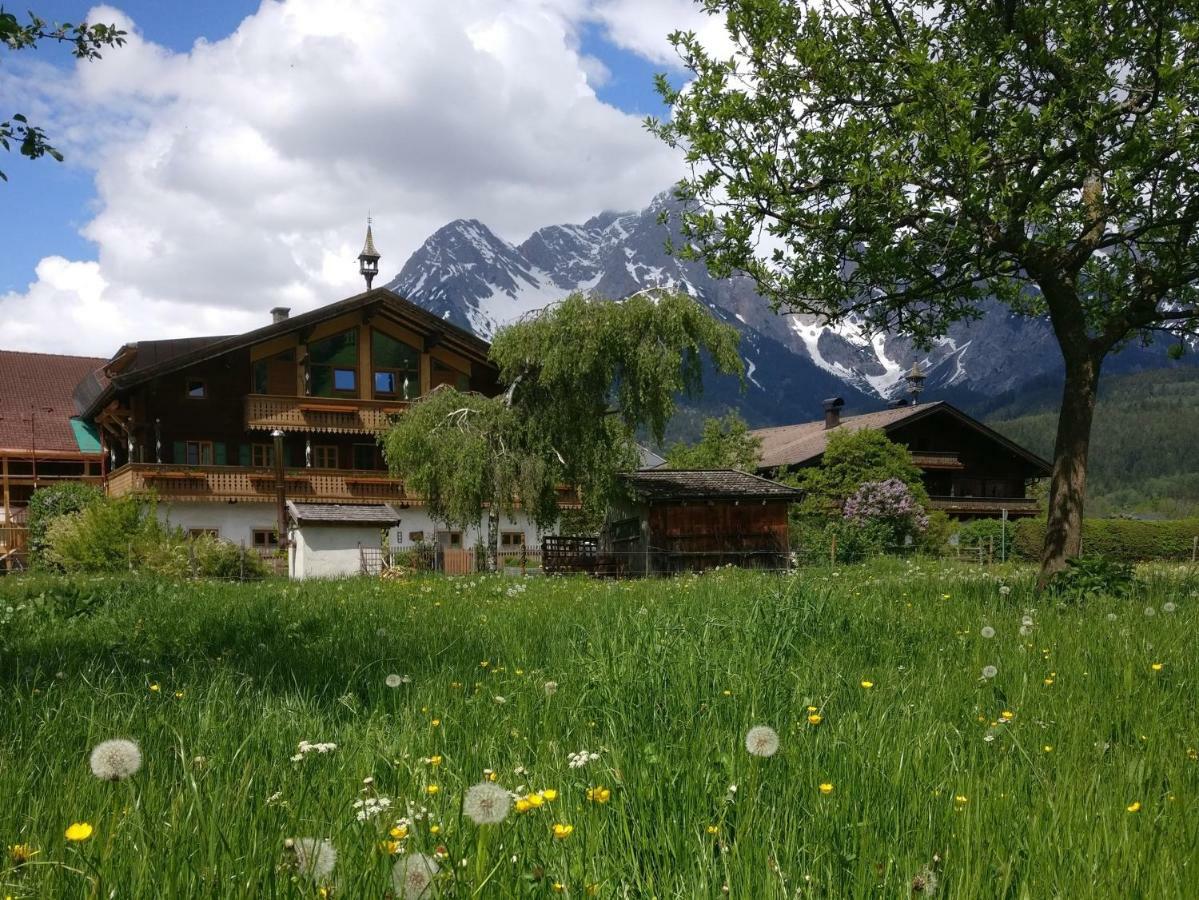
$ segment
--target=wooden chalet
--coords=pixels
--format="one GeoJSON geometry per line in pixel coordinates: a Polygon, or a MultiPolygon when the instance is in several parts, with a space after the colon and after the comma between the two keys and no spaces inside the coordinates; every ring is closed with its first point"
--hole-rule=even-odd
{"type": "MultiPolygon", "coordinates": [[[[442,384],[493,395],[498,389],[496,368],[488,361],[488,343],[384,289],[375,289],[294,317],[282,308],[272,310],[272,323],[242,335],[139,342],[127,345],[84,377],[73,394],[81,416],[97,425],[106,465],[106,489],[111,496],[154,492],[176,525],[269,549],[278,542],[280,482],[286,499],[312,503],[389,503],[408,510],[398,541],[443,541],[458,548],[469,543],[469,536],[435,526],[387,469],[376,436],[413,401],[442,384]]],[[[524,544],[524,527],[513,530],[508,543],[524,544]]]]}
{"type": "Polygon", "coordinates": [[[769,569],[787,568],[789,556],[787,507],[803,497],[800,491],[749,473],[732,470],[674,470],[654,468],[624,475],[631,500],[612,509],[600,540],[600,556],[607,557],[617,572],[644,575],[700,570],[728,564],[769,569]]]}
{"type": "Polygon", "coordinates": [[[1036,499],[1028,496],[1028,484],[1051,474],[1051,464],[944,401],[900,406],[861,415],[841,417],[841,398],[825,400],[825,419],[800,424],[759,429],[751,433],[762,440],[758,471],[772,477],[819,464],[831,433],[873,428],[883,431],[888,438],[907,447],[919,469],[933,506],[958,519],[1032,516],[1040,512],[1036,499]]]}

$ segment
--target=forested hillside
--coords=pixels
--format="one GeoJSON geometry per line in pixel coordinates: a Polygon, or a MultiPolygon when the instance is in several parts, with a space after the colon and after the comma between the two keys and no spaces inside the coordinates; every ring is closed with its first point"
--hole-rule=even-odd
{"type": "MultiPolygon", "coordinates": [[[[1160,370],[1112,377],[1102,382],[1092,438],[1088,514],[1097,516],[1130,515],[1173,517],[1199,514],[1199,369],[1187,365],[1160,370]]],[[[1047,458],[1051,459],[1057,415],[1056,405],[1048,391],[1031,412],[1020,413],[1011,406],[995,411],[988,419],[989,425],[1047,458]]]]}

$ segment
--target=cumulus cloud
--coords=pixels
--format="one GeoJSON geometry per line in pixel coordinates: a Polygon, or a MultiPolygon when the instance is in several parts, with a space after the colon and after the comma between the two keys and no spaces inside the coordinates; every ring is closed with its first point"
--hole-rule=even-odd
{"type": "Polygon", "coordinates": [[[686,24],[672,12],[694,13],[693,4],[664,0],[666,13],[636,25],[636,10],[650,6],[618,0],[362,0],[349,6],[335,0],[268,0],[231,35],[178,54],[144,40],[119,8],[98,7],[88,19],[122,23],[130,33],[128,45],[58,77],[30,71],[23,86],[48,110],[53,137],[95,172],[98,207],[82,233],[97,246],[97,262],[44,259],[29,290],[0,296],[0,314],[7,323],[4,347],[108,354],[125,341],[200,333],[232,333],[263,322],[272,305],[301,311],[359,291],[356,258],[368,209],[373,215],[385,278],[396,272],[426,236],[450,219],[474,216],[515,241],[545,223],[580,220],[603,209],[638,207],[681,174],[680,159],[644,131],[638,119],[600,101],[595,93],[607,69],[580,51],[577,28],[598,19],[619,43],[657,59],[651,34],[686,24]]]}

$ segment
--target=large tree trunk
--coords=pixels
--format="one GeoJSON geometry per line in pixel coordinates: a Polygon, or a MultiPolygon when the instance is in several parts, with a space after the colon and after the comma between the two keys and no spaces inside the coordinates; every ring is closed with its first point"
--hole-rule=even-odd
{"type": "Polygon", "coordinates": [[[1042,588],[1053,575],[1065,568],[1067,558],[1077,556],[1081,551],[1082,527],[1089,445],[1102,357],[1083,352],[1067,353],[1063,346],[1066,366],[1066,376],[1057,430],[1048,505],[1048,522],[1038,583],[1042,588]]]}
{"type": "Polygon", "coordinates": [[[494,497],[488,511],[488,563],[489,571],[496,573],[499,569],[498,551],[499,535],[499,504],[494,497]]]}

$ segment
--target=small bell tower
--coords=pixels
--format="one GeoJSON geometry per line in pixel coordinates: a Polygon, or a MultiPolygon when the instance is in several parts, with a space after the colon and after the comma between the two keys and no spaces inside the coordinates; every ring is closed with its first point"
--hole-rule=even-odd
{"type": "Polygon", "coordinates": [[[368,215],[368,225],[364,247],[358,258],[360,265],[360,273],[366,281],[367,290],[371,290],[373,279],[378,273],[378,265],[381,257],[374,245],[371,224],[371,219],[368,215]]]}

